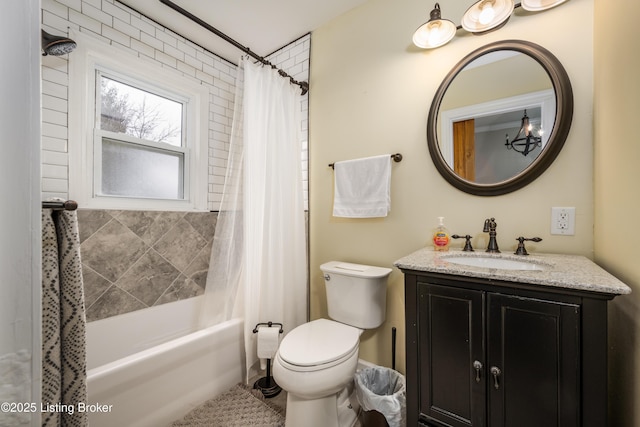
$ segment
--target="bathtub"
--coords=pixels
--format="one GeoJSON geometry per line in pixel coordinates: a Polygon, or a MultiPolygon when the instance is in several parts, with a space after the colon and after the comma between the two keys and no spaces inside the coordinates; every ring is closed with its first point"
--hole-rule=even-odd
{"type": "Polygon", "coordinates": [[[185,300],[89,323],[87,327],[87,383],[89,422],[92,427],[111,427],[116,426],[139,427],[157,427],[166,426],[183,416],[197,405],[227,390],[244,378],[243,319],[235,319],[201,330],[195,330],[200,298],[185,300]]]}

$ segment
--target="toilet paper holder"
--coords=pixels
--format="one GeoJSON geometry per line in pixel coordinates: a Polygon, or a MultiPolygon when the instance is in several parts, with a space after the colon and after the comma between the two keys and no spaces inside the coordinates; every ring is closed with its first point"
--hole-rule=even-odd
{"type": "MultiPolygon", "coordinates": [[[[266,370],[266,376],[259,379],[254,383],[253,388],[261,391],[265,398],[269,398],[277,396],[281,392],[281,388],[275,381],[272,377],[271,372],[271,359],[267,359],[266,370]]],[[[278,323],[269,321],[265,323],[259,323],[254,327],[253,332],[254,334],[257,333],[260,326],[266,326],[268,327],[279,326],[279,334],[282,334],[284,332],[282,323],[278,323]]]]}
{"type": "Polygon", "coordinates": [[[271,326],[276,325],[280,326],[279,332],[281,335],[284,331],[283,330],[283,325],[280,323],[275,323],[270,321],[266,323],[259,323],[254,327],[253,332],[253,333],[257,333],[258,331],[259,326],[264,326],[273,327],[271,326]]]}

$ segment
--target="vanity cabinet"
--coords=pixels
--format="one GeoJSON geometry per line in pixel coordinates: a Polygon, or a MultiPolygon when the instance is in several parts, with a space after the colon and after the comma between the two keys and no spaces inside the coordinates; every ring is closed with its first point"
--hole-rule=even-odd
{"type": "Polygon", "coordinates": [[[405,274],[407,381],[407,426],[496,427],[602,427],[607,425],[607,333],[606,303],[613,295],[558,288],[550,288],[498,280],[402,269],[405,274]]]}

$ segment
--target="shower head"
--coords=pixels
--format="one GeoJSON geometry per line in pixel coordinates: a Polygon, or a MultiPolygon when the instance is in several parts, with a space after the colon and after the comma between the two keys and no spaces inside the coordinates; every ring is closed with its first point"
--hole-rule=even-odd
{"type": "Polygon", "coordinates": [[[43,57],[44,56],[48,55],[59,56],[70,53],[72,51],[77,47],[76,42],[67,37],[55,36],[50,34],[43,30],[41,30],[41,41],[43,53],[43,57]]]}

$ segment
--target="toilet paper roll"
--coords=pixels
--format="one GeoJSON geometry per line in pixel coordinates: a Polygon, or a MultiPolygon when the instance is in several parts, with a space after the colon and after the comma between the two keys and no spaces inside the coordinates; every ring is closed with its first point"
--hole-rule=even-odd
{"type": "Polygon", "coordinates": [[[275,355],[278,348],[279,342],[279,327],[259,327],[257,335],[257,354],[258,358],[272,359],[275,355]]]}

